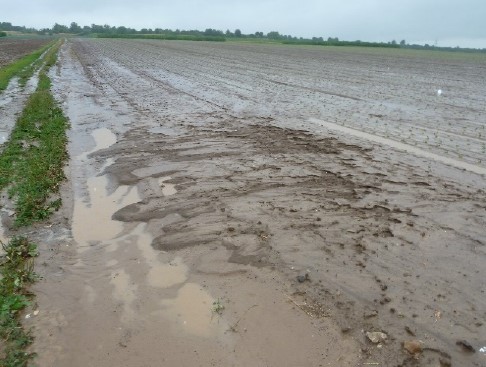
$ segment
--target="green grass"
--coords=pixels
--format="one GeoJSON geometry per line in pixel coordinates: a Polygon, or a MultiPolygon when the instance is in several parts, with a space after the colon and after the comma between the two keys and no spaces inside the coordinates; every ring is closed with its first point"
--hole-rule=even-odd
{"type": "Polygon", "coordinates": [[[0,365],[4,367],[26,367],[34,355],[26,351],[27,347],[31,344],[33,339],[29,331],[25,331],[20,322],[20,313],[25,307],[29,306],[31,296],[28,291],[28,285],[37,279],[33,269],[34,264],[33,259],[37,254],[37,249],[35,244],[29,242],[26,238],[20,237],[12,238],[8,244],[6,244],[0,242],[5,252],[5,256],[0,261],[0,338],[0,365]]]}
{"type": "Polygon", "coordinates": [[[37,50],[30,54],[23,57],[4,67],[0,69],[0,91],[6,89],[11,79],[16,76],[20,78],[19,82],[21,86],[25,85],[28,79],[32,76],[40,62],[40,57],[47,49],[53,45],[53,43],[49,43],[49,44],[37,50]]]}
{"type": "Polygon", "coordinates": [[[66,130],[69,126],[68,121],[49,90],[51,82],[46,72],[55,62],[59,43],[45,55],[46,63],[39,75],[39,83],[36,91],[30,96],[22,113],[18,119],[9,139],[0,149],[0,191],[6,189],[10,198],[15,202],[15,226],[22,226],[29,225],[35,221],[42,221],[61,206],[61,199],[57,197],[61,183],[65,178],[63,168],[68,156],[66,149],[67,141],[66,130]]]}

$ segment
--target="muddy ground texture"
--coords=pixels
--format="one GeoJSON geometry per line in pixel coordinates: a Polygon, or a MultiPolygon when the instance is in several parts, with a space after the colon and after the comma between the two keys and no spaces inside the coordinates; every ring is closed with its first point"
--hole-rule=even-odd
{"type": "Polygon", "coordinates": [[[45,277],[37,286],[39,316],[29,319],[36,331],[36,350],[40,366],[150,366],[154,365],[279,366],[375,365],[386,366],[486,366],[486,329],[485,262],[486,194],[482,176],[340,134],[308,121],[315,117],[401,141],[404,129],[414,130],[408,142],[452,158],[454,149],[429,143],[420,132],[455,139],[451,146],[463,149],[462,159],[481,166],[484,121],[484,60],[393,54],[396,51],[129,40],[69,40],[62,49],[59,63],[53,74],[55,92],[71,121],[69,181],[64,188],[64,210],[47,226],[36,230],[44,245],[38,271],[45,277]],[[446,99],[437,99],[436,88],[462,91],[446,99]],[[462,70],[460,77],[450,71],[462,70]]]}
{"type": "Polygon", "coordinates": [[[33,38],[13,38],[8,37],[4,38],[0,38],[0,68],[12,62],[13,61],[33,52],[38,49],[50,42],[50,39],[41,38],[37,39],[33,38]]]}

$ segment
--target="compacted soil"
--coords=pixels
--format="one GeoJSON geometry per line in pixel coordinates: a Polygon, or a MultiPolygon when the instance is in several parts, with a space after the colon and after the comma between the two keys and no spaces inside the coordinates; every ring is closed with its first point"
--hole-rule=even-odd
{"type": "Polygon", "coordinates": [[[54,91],[71,122],[69,178],[63,189],[64,207],[50,224],[36,230],[42,246],[37,270],[43,278],[35,287],[39,314],[25,321],[34,327],[36,362],[41,366],[486,366],[486,328],[485,262],[486,256],[485,128],[486,62],[484,56],[418,53],[410,51],[133,40],[72,39],[63,46],[57,67],[52,70],[54,91]]]}

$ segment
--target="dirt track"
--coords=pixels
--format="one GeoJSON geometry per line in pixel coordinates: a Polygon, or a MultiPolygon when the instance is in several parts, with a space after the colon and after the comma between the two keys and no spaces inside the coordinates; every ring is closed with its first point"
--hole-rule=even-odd
{"type": "Polygon", "coordinates": [[[56,93],[72,123],[70,179],[64,191],[65,210],[51,226],[40,231],[46,245],[39,270],[45,279],[36,286],[40,315],[32,320],[36,328],[38,361],[41,366],[316,366],[325,365],[486,366],[486,355],[477,349],[486,345],[485,249],[486,205],[483,176],[328,130],[308,119],[313,118],[363,130],[425,150],[484,168],[486,67],[483,59],[443,59],[413,54],[403,58],[384,50],[345,50],[275,46],[111,40],[71,40],[64,46],[53,79],[56,93]],[[402,349],[402,341],[420,339],[424,350],[417,360],[402,349]],[[389,338],[378,346],[366,340],[365,331],[383,331],[389,338]],[[466,339],[477,351],[470,354],[455,342],[466,339]],[[443,99],[436,96],[436,88],[444,89],[443,99]],[[221,316],[213,311],[223,304],[221,316]]]}

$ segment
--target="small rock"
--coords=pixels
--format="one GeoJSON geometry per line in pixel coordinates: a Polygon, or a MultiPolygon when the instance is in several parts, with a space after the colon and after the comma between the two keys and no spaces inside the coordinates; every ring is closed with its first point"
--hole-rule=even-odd
{"type": "Polygon", "coordinates": [[[298,275],[297,277],[297,281],[300,283],[302,283],[306,281],[310,281],[309,274],[307,273],[304,275],[298,275]]]}
{"type": "Polygon", "coordinates": [[[366,335],[367,337],[372,343],[377,344],[386,340],[388,336],[385,333],[381,332],[366,332],[366,335]]]}
{"type": "Polygon", "coordinates": [[[475,349],[474,348],[470,343],[465,340],[460,340],[456,342],[456,346],[457,345],[462,347],[464,351],[472,353],[475,353],[475,349]]]}
{"type": "Polygon", "coordinates": [[[405,331],[412,336],[415,336],[415,334],[411,329],[409,326],[405,326],[405,331]]]}
{"type": "Polygon", "coordinates": [[[423,351],[423,348],[421,344],[418,340],[411,340],[409,341],[405,341],[403,345],[404,349],[412,355],[416,357],[423,351]]]}
{"type": "Polygon", "coordinates": [[[365,312],[364,316],[365,318],[369,318],[378,316],[378,311],[376,310],[371,310],[373,311],[365,312]]]}

